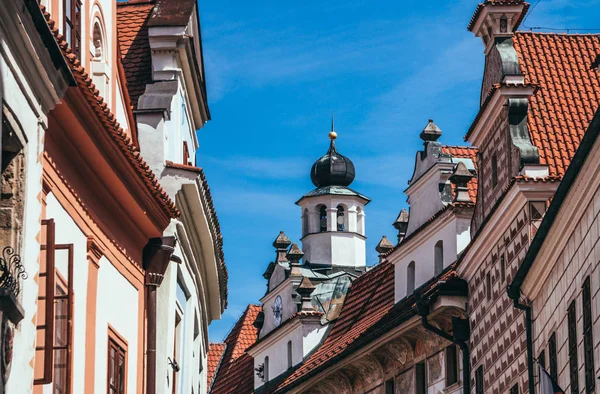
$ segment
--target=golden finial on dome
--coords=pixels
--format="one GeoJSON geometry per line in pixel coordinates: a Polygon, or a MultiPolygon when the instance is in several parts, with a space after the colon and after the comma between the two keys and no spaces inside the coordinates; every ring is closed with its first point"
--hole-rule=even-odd
{"type": "Polygon", "coordinates": [[[331,130],[328,135],[330,140],[334,141],[337,137],[337,134],[334,129],[334,116],[332,113],[332,119],[331,130]]]}

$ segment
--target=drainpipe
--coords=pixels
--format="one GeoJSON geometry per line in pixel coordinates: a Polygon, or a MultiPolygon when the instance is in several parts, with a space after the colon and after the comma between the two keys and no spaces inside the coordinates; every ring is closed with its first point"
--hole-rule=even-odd
{"type": "Polygon", "coordinates": [[[513,290],[509,284],[507,291],[508,295],[513,301],[513,306],[517,309],[521,310],[525,312],[526,334],[527,358],[528,377],[528,381],[529,393],[534,393],[534,373],[533,350],[532,323],[531,310],[531,306],[520,303],[520,293],[515,294],[514,288],[513,290]]]}
{"type": "Polygon", "coordinates": [[[470,352],[468,345],[468,341],[470,334],[468,320],[455,317],[452,318],[453,335],[450,334],[434,326],[428,322],[428,316],[430,313],[429,305],[424,301],[420,293],[415,293],[416,300],[417,312],[421,318],[422,326],[427,330],[457,345],[461,349],[463,365],[463,394],[470,394],[471,389],[470,352]]]}
{"type": "Polygon", "coordinates": [[[170,237],[154,238],[150,239],[143,251],[143,267],[146,272],[145,279],[146,293],[147,301],[146,305],[147,327],[147,335],[146,352],[147,356],[146,383],[146,394],[156,394],[156,368],[157,316],[157,290],[164,278],[170,260],[179,260],[176,256],[172,256],[176,242],[175,237],[169,236],[170,237]]]}

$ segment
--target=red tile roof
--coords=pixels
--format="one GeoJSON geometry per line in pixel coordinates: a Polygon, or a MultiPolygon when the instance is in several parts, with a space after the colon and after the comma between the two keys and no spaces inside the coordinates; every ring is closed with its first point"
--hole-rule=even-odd
{"type": "Polygon", "coordinates": [[[315,369],[320,367],[333,358],[341,354],[354,342],[362,336],[365,332],[376,324],[394,305],[394,264],[383,262],[356,279],[351,285],[340,315],[322,346],[311,356],[305,361],[303,365],[280,384],[276,391],[282,390],[286,387],[315,369]]]}
{"type": "Polygon", "coordinates": [[[129,93],[132,105],[136,108],[139,97],[144,93],[146,85],[152,81],[152,68],[151,53],[148,35],[148,21],[154,7],[154,3],[139,4],[117,3],[117,30],[121,53],[121,58],[125,71],[129,93]]]}
{"type": "Polygon", "coordinates": [[[254,388],[254,363],[253,359],[246,351],[258,338],[258,330],[254,325],[255,320],[262,308],[258,305],[249,305],[246,310],[237,322],[225,340],[226,347],[221,364],[215,376],[212,389],[210,391],[211,394],[228,394],[232,393],[241,394],[248,394],[253,392],[254,388]]]}
{"type": "MultiPolygon", "coordinates": [[[[450,154],[456,158],[464,158],[471,159],[475,165],[476,171],[478,166],[477,157],[478,149],[473,147],[451,146],[443,146],[442,149],[443,153],[450,154]]],[[[477,177],[473,177],[467,185],[470,199],[475,204],[477,195],[477,188],[478,182],[477,177]]]]}
{"type": "Polygon", "coordinates": [[[141,155],[139,150],[117,121],[115,115],[109,110],[108,105],[100,95],[91,78],[64,38],[59,32],[55,23],[51,18],[44,6],[40,6],[48,25],[54,36],[72,73],[78,88],[83,94],[99,120],[105,127],[115,146],[127,160],[140,177],[150,192],[166,214],[173,218],[178,217],[180,213],[166,192],[160,185],[154,174],[141,155]]]}
{"type": "Polygon", "coordinates": [[[551,175],[563,175],[600,103],[600,78],[596,69],[590,67],[600,52],[600,35],[582,35],[546,33],[516,32],[513,41],[526,82],[540,86],[537,92],[531,97],[528,118],[528,126],[532,142],[539,150],[541,164],[548,164],[551,175]]]}
{"type": "Polygon", "coordinates": [[[482,11],[486,5],[513,5],[524,4],[524,9],[516,23],[514,25],[514,29],[516,30],[522,21],[525,16],[530,5],[523,0],[487,0],[483,3],[480,3],[477,7],[473,15],[467,28],[471,32],[477,19],[482,11]]]}
{"type": "Polygon", "coordinates": [[[209,351],[207,357],[207,385],[209,391],[214,377],[221,363],[226,347],[226,343],[209,343],[209,351]]]}

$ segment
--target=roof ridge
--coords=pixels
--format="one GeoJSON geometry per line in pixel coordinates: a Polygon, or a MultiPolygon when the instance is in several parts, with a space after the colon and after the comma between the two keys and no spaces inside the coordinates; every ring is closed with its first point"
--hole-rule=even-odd
{"type": "MultiPolygon", "coordinates": [[[[573,37],[577,37],[581,36],[592,37],[600,37],[600,33],[579,33],[557,32],[537,31],[523,30],[518,30],[512,34],[520,34],[543,35],[550,36],[573,37]]],[[[567,30],[569,29],[564,29],[567,30]]]]}

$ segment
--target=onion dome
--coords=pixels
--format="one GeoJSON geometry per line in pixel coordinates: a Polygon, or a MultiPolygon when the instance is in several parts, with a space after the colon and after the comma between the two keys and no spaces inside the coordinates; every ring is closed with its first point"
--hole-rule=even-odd
{"type": "Polygon", "coordinates": [[[353,181],[355,177],[355,169],[354,165],[350,159],[338,153],[335,145],[335,141],[337,134],[334,130],[334,123],[332,117],[332,128],[329,137],[331,141],[328,152],[314,163],[311,170],[311,179],[314,185],[319,188],[329,186],[349,186],[353,181]]]}

